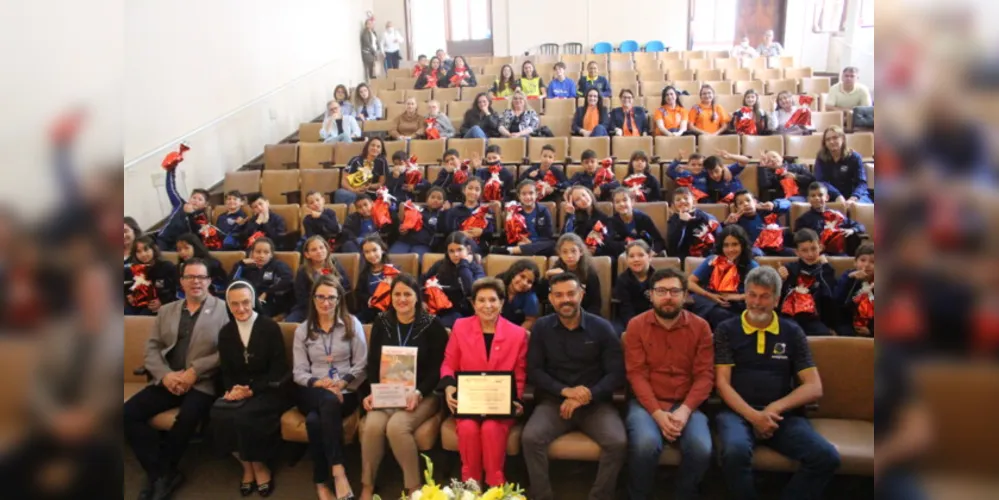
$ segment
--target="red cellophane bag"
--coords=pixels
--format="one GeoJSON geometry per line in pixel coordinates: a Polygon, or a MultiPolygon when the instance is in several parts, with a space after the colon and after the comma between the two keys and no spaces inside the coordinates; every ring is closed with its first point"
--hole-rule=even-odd
{"type": "Polygon", "coordinates": [[[775,171],[775,174],[780,178],[779,182],[783,189],[785,197],[787,198],[798,195],[800,193],[796,178],[786,177],[789,172],[785,168],[780,168],[775,171]]]}
{"type": "Polygon", "coordinates": [[[723,203],[730,204],[734,202],[734,198],[735,194],[733,193],[729,193],[723,197],[719,199],[718,203],[723,203]]]}
{"type": "Polygon", "coordinates": [[[691,175],[681,175],[674,181],[678,187],[684,187],[689,190],[696,201],[700,201],[708,198],[708,194],[694,186],[694,177],[691,175]]]}
{"type": "Polygon", "coordinates": [[[593,183],[595,189],[605,184],[613,182],[615,180],[615,176],[613,167],[614,163],[613,158],[606,158],[600,162],[600,168],[596,171],[593,183]]]}
{"type": "Polygon", "coordinates": [[[391,206],[395,198],[389,194],[388,190],[384,185],[376,192],[376,199],[373,204],[371,213],[373,222],[376,228],[380,228],[392,222],[391,215],[391,206]]]}
{"type": "Polygon", "coordinates": [[[536,182],[536,188],[538,192],[538,199],[543,199],[553,193],[558,183],[558,180],[550,167],[549,169],[545,174],[542,179],[536,182]]]}
{"type": "Polygon", "coordinates": [[[462,163],[458,169],[454,173],[454,183],[459,185],[463,184],[468,180],[470,169],[470,160],[465,159],[462,163]]]}
{"type": "Polygon", "coordinates": [[[136,263],[131,265],[130,268],[133,278],[133,283],[130,288],[130,295],[133,299],[133,306],[139,308],[148,306],[151,301],[157,299],[157,291],[153,283],[148,274],[150,269],[148,265],[136,263]]]}
{"type": "Polygon", "coordinates": [[[647,202],[643,188],[647,177],[641,173],[634,173],[624,179],[623,184],[628,187],[634,197],[636,202],[647,202]]]}
{"type": "Polygon", "coordinates": [[[438,88],[438,75],[432,71],[427,77],[426,81],[427,83],[425,88],[438,88]]]}
{"type": "Polygon", "coordinates": [[[781,311],[789,316],[806,315],[816,316],[818,313],[814,297],[811,293],[811,289],[815,283],[815,277],[801,274],[798,278],[796,286],[791,290],[785,299],[781,311]]]}
{"type": "Polygon", "coordinates": [[[505,205],[506,215],[505,226],[504,228],[507,241],[509,245],[516,245],[523,239],[529,237],[529,233],[527,227],[526,220],[523,214],[521,205],[515,201],[511,201],[505,205]]]}
{"type": "Polygon", "coordinates": [[[783,230],[777,221],[778,217],[777,213],[772,213],[764,217],[764,227],[761,231],[754,245],[758,248],[765,250],[781,251],[784,247],[784,234],[783,230]]]}
{"type": "Polygon", "coordinates": [[[601,221],[597,221],[592,228],[591,233],[595,233],[596,235],[591,234],[586,237],[585,244],[592,250],[604,245],[604,239],[608,230],[601,221]]]}
{"type": "Polygon", "coordinates": [[[785,124],[785,128],[790,128],[794,126],[798,126],[807,128],[811,126],[811,110],[806,107],[802,107],[795,110],[785,124]]]}
{"type": "Polygon", "coordinates": [[[751,135],[756,135],[758,132],[754,114],[753,113],[753,109],[749,107],[742,107],[740,111],[742,112],[741,117],[736,124],[736,132],[740,134],[751,135]]]}
{"type": "Polygon", "coordinates": [[[404,215],[403,220],[399,229],[412,232],[418,232],[422,230],[423,226],[422,209],[411,200],[407,200],[404,204],[404,215]]]}
{"type": "Polygon", "coordinates": [[[424,299],[427,309],[430,314],[435,314],[453,308],[453,304],[447,296],[436,277],[431,277],[425,282],[424,289],[424,299]]]}
{"type": "Polygon", "coordinates": [[[798,96],[799,98],[799,105],[806,107],[810,107],[814,101],[814,97],[809,95],[802,94],[798,96]]]}
{"type": "Polygon", "coordinates": [[[208,224],[206,225],[202,225],[199,231],[199,235],[208,250],[222,250],[223,239],[220,232],[216,226],[208,224]]]}
{"type": "MultiPolygon", "coordinates": [[[[460,230],[465,231],[472,229],[480,229],[484,230],[488,228],[488,222],[487,217],[489,213],[490,207],[489,205],[481,205],[473,212],[472,216],[466,219],[461,223],[460,230]]],[[[475,242],[479,242],[479,238],[475,238],[475,242]]]]}
{"type": "Polygon", "coordinates": [[[862,286],[860,291],[854,296],[853,300],[857,307],[853,322],[855,327],[868,327],[870,323],[874,318],[875,311],[874,300],[874,284],[865,282],[862,286]]]}
{"type": "Polygon", "coordinates": [[[466,71],[460,71],[462,72],[457,72],[450,78],[450,83],[452,87],[458,87],[467,75],[468,75],[466,71]]]}
{"type": "Polygon", "coordinates": [[[184,153],[190,149],[189,143],[184,142],[179,145],[178,151],[173,151],[167,154],[162,161],[161,165],[164,170],[173,171],[184,159],[184,153]]]}
{"type": "Polygon", "coordinates": [[[436,126],[437,124],[437,119],[433,117],[428,117],[425,121],[425,134],[427,140],[435,140],[441,138],[440,133],[436,126]]]}
{"type": "Polygon", "coordinates": [[[418,78],[422,73],[424,69],[424,66],[417,64],[413,66],[413,69],[411,75],[412,78],[418,78]]]}
{"type": "Polygon", "coordinates": [[[375,290],[369,299],[368,303],[369,307],[377,310],[384,311],[388,309],[391,305],[391,290],[393,278],[400,274],[399,270],[390,264],[385,264],[383,269],[384,279],[377,286],[375,290]]]}
{"type": "Polygon", "coordinates": [[[265,236],[265,233],[262,231],[256,231],[248,237],[246,245],[246,249],[251,249],[255,241],[265,236]]]}
{"type": "Polygon", "coordinates": [[[421,182],[423,178],[422,172],[418,165],[418,158],[415,156],[411,156],[407,162],[407,165],[405,173],[405,184],[412,186],[415,186],[421,182]]]}
{"type": "Polygon", "coordinates": [[[845,221],[845,217],[839,212],[835,210],[827,210],[822,214],[825,221],[825,226],[820,236],[823,245],[828,253],[844,253],[846,245],[846,233],[840,226],[845,221]]]}
{"type": "Polygon", "coordinates": [[[503,167],[500,165],[490,165],[488,168],[490,173],[490,177],[483,187],[483,200],[489,202],[503,200],[503,183],[500,177],[500,171],[503,167]]]}
{"type": "Polygon", "coordinates": [[[719,293],[736,293],[741,280],[739,274],[737,266],[722,255],[718,255],[712,262],[712,271],[709,282],[709,289],[714,292],[719,293]]]}
{"type": "Polygon", "coordinates": [[[711,253],[715,245],[715,231],[719,228],[719,223],[714,220],[710,220],[695,230],[694,233],[696,240],[690,247],[688,252],[690,256],[703,257],[711,253]]]}

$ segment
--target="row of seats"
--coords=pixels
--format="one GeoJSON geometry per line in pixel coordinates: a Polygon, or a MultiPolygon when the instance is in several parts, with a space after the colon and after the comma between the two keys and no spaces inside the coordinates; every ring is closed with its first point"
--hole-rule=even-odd
{"type": "MultiPolygon", "coordinates": [[[[720,51],[683,51],[598,54],[579,54],[508,56],[470,56],[465,58],[468,65],[474,69],[487,66],[500,66],[506,64],[519,67],[526,61],[530,61],[539,67],[553,65],[561,60],[571,70],[577,67],[582,71],[589,62],[597,62],[603,69],[610,65],[634,62],[635,65],[646,65],[656,61],[671,65],[673,61],[681,61],[688,67],[694,69],[713,69],[744,68],[755,69],[778,68],[794,68],[797,62],[793,56],[760,57],[754,58],[732,58],[728,50],[720,51]]],[[[408,77],[416,61],[402,61],[399,69],[389,70],[387,77],[408,77]]]]}
{"type": "MultiPolygon", "coordinates": [[[[873,475],[874,448],[873,401],[874,342],[870,339],[852,338],[810,338],[809,342],[814,360],[822,376],[824,395],[817,408],[808,415],[815,429],[836,447],[843,459],[839,474],[860,475],[873,475]]],[[[125,402],[145,385],[145,378],[134,371],[143,364],[145,342],[153,326],[155,317],[130,316],[125,318],[124,367],[124,398],[125,402]]],[[[458,450],[456,422],[442,411],[416,429],[415,436],[420,451],[428,451],[436,447],[438,439],[443,449],[454,452],[458,450]]],[[[566,434],[555,440],[549,447],[550,458],[565,460],[597,461],[600,454],[600,447],[584,434],[578,431],[566,434]]],[[[798,464],[762,445],[754,453],[753,467],[759,470],[794,471],[798,464]]],[[[281,416],[282,439],[303,444],[308,441],[304,416],[294,407],[281,416]]],[[[343,421],[345,444],[351,444],[357,440],[362,418],[358,410],[343,421]]],[[[525,417],[511,430],[507,445],[507,455],[518,455],[525,417]]],[[[178,412],[174,408],[151,419],[153,427],[165,431],[171,428],[178,412]]],[[[298,325],[293,323],[280,323],[290,364],[294,332],[298,325]]],[[[662,465],[679,465],[681,456],[676,447],[667,447],[660,459],[662,465]]],[[[533,389],[525,390],[525,400],[532,401],[533,389]]],[[[370,325],[365,325],[365,335],[370,339],[370,325]]]]}
{"type": "MultiPolygon", "coordinates": [[[[776,151],[783,155],[796,157],[800,163],[813,164],[822,145],[822,133],[807,136],[789,135],[756,136],[744,135],[657,137],[648,136],[638,137],[551,137],[472,139],[457,138],[432,140],[386,141],[386,156],[390,157],[395,151],[407,151],[409,155],[416,156],[419,164],[439,164],[446,149],[456,149],[462,159],[469,158],[475,153],[484,156],[487,143],[498,145],[502,148],[501,161],[505,164],[527,164],[539,162],[543,146],[550,145],[555,148],[556,161],[571,159],[578,162],[583,151],[591,149],[602,159],[614,155],[618,163],[626,163],[633,152],[642,151],[655,163],[673,161],[682,151],[688,154],[716,155],[722,150],[759,159],[764,151],[776,151]]],[[[327,144],[304,141],[298,144],[265,145],[263,169],[270,170],[291,168],[314,169],[346,164],[352,158],[360,154],[364,146],[363,142],[327,144]]],[[[858,152],[867,162],[874,162],[874,134],[870,132],[846,134],[846,146],[858,152]]],[[[314,124],[304,124],[304,128],[300,128],[300,137],[314,138],[314,124]]]]}

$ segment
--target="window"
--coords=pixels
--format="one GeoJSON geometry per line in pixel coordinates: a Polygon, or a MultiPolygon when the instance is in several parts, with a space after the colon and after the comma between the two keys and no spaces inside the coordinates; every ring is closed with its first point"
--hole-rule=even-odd
{"type": "Polygon", "coordinates": [[[861,7],[860,22],[860,26],[865,28],[874,26],[875,13],[873,0],[862,0],[861,7]]]}
{"type": "MultiPolygon", "coordinates": [[[[815,0],[813,27],[813,32],[818,33],[838,33],[844,31],[846,16],[846,8],[847,0],[815,0]]],[[[871,4],[873,9],[873,1],[871,4]]]]}
{"type": "Polygon", "coordinates": [[[738,8],[737,0],[692,0],[690,5],[693,13],[690,26],[691,46],[692,50],[722,50],[732,48],[735,44],[736,17],[738,8]]]}
{"type": "Polygon", "coordinates": [[[449,41],[457,41],[478,40],[491,38],[490,0],[448,0],[449,26],[449,41]]]}

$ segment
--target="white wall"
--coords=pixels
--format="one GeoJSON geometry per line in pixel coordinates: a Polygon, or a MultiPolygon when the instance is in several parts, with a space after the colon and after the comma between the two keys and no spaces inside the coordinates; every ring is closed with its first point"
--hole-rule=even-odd
{"type": "Polygon", "coordinates": [[[125,211],[146,227],[168,214],[169,206],[162,188],[164,177],[159,161],[183,139],[193,146],[181,168],[177,184],[185,197],[195,187],[209,187],[222,179],[227,171],[238,169],[243,163],[261,153],[265,144],[276,142],[319,114],[336,83],[355,84],[364,76],[359,53],[359,33],[365,12],[372,9],[372,0],[300,0],[288,3],[259,0],[170,1],[134,0],[125,3],[124,125],[125,211]]]}
{"type": "Polygon", "coordinates": [[[790,55],[795,56],[801,67],[811,67],[815,71],[839,72],[844,66],[854,66],[860,68],[860,81],[869,87],[874,89],[874,28],[859,28],[860,2],[848,2],[847,27],[845,33],[813,33],[814,8],[816,3],[812,0],[788,0],[788,6],[784,45],[790,55]]]}
{"type": "MultiPolygon", "coordinates": [[[[391,21],[397,31],[401,33],[405,41],[407,37],[405,7],[405,0],[371,0],[372,6],[372,11],[376,19],[376,30],[379,35],[384,31],[386,21],[391,21]]],[[[403,60],[407,59],[406,51],[407,47],[404,45],[400,51],[402,56],[403,60]]]]}
{"type": "Polygon", "coordinates": [[[675,50],[686,48],[688,4],[687,0],[623,0],[611,3],[595,0],[544,0],[493,0],[494,56],[521,55],[526,51],[534,51],[539,45],[549,42],[561,44],[572,42],[582,43],[587,51],[592,44],[602,41],[611,42],[615,47],[623,40],[632,39],[642,45],[649,41],[658,39],[675,50]]]}

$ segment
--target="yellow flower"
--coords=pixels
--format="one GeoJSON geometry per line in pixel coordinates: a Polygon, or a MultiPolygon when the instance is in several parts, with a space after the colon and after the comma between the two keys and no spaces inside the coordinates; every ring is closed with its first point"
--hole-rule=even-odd
{"type": "Polygon", "coordinates": [[[499,487],[494,487],[489,490],[483,494],[480,498],[480,500],[501,500],[504,496],[504,492],[503,488],[499,487]]]}
{"type": "Polygon", "coordinates": [[[427,485],[421,489],[421,493],[420,500],[447,500],[447,496],[439,487],[427,485]]]}

